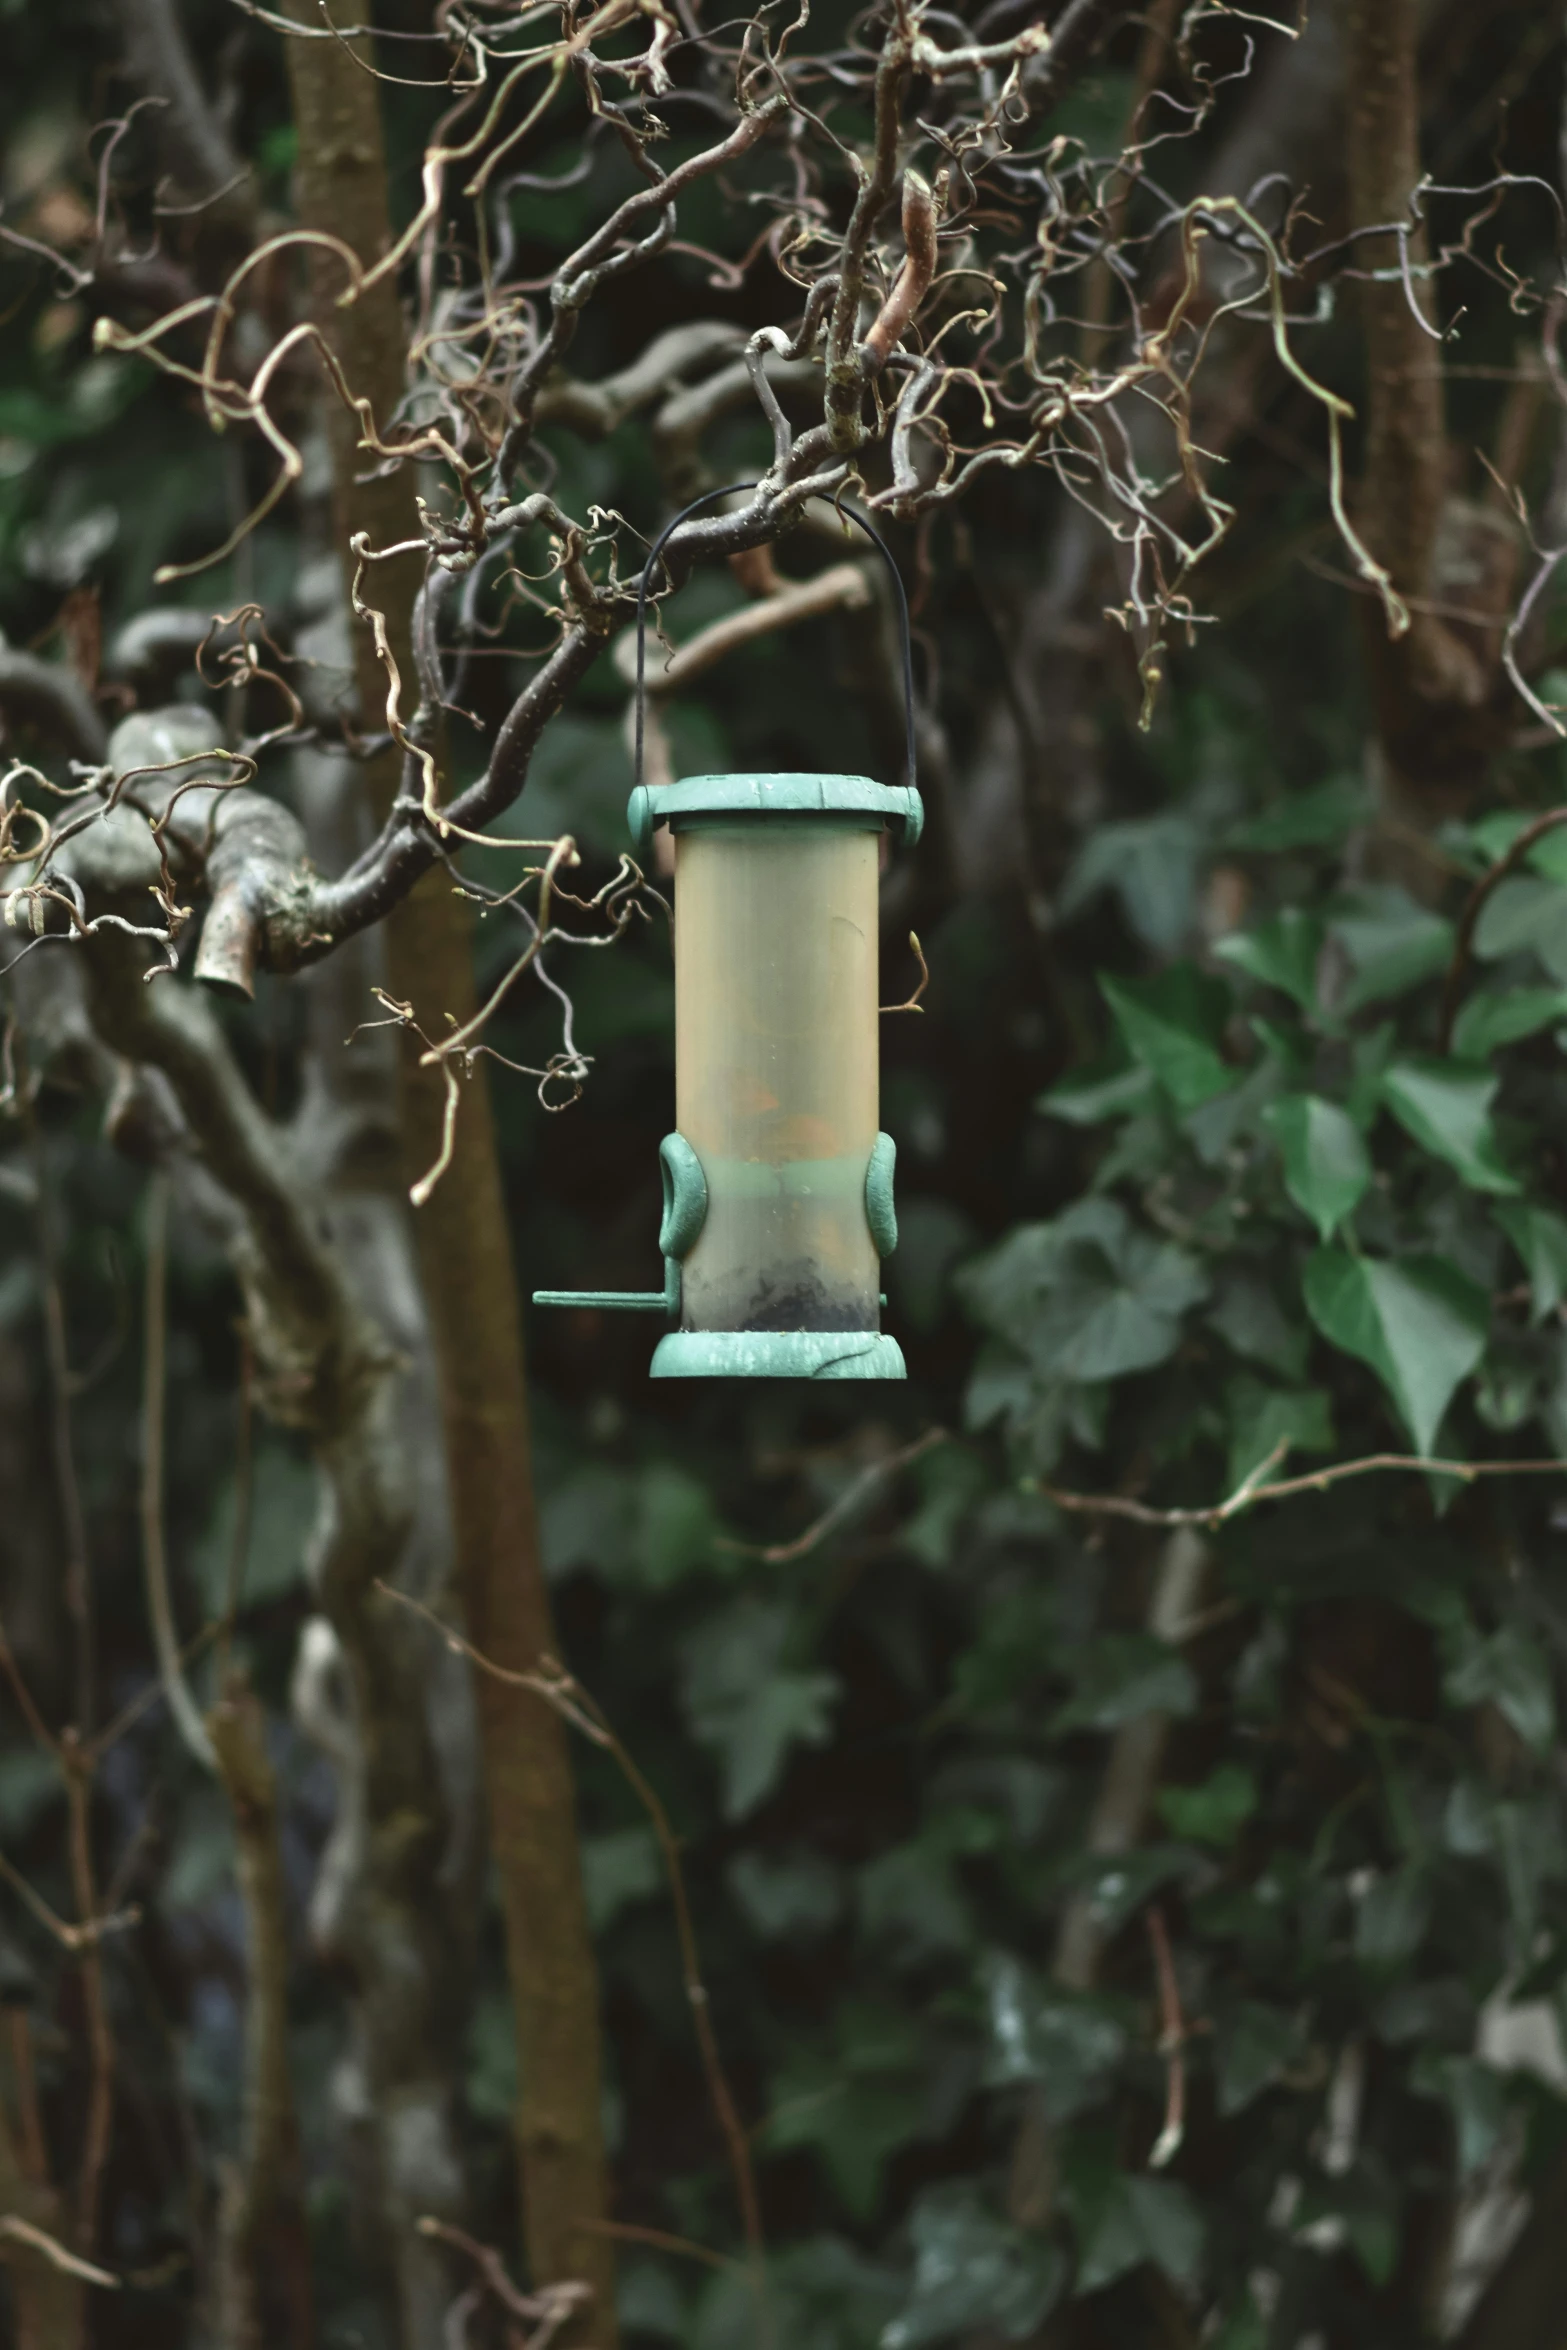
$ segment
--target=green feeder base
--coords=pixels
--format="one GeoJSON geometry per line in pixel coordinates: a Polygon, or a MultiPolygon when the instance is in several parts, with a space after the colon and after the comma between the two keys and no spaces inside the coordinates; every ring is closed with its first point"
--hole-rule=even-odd
{"type": "Polygon", "coordinates": [[[907,1376],[902,1350],[892,1336],[871,1332],[792,1331],[788,1332],[676,1331],[663,1336],[654,1354],[649,1376],[656,1378],[737,1377],[829,1379],[902,1380],[907,1376]]]}

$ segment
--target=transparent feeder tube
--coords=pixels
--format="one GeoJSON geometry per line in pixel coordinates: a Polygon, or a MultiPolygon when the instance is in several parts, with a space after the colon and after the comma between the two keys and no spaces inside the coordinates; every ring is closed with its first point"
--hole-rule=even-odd
{"type": "Polygon", "coordinates": [[[713,1331],[876,1331],[880,1264],[865,1215],[865,1177],[878,1126],[877,832],[791,818],[704,823],[676,833],[677,1126],[701,1160],[708,1191],[707,1219],[683,1266],[683,1328],[713,1331]]]}

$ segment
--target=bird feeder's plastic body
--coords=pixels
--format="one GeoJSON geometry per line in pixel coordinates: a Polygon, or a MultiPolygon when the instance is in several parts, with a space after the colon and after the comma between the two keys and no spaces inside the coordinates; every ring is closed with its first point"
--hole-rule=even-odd
{"type": "Polygon", "coordinates": [[[896,1243],[892,1141],[879,1131],[878,890],[881,833],[895,826],[912,842],[921,825],[918,792],[853,776],[708,776],[636,789],[627,812],[636,852],[647,859],[655,826],[668,823],[675,845],[676,1133],[664,1143],[666,1288],[642,1298],[539,1292],[539,1302],[643,1305],[678,1322],[654,1353],[652,1376],[903,1378],[901,1348],[880,1330],[880,1263],[896,1243]]]}
{"type": "Polygon", "coordinates": [[[900,621],[908,783],[893,788],[842,774],[715,775],[650,785],[643,780],[646,602],[665,544],[690,516],[754,482],[705,493],[669,522],[651,547],[638,590],[634,785],[627,816],[637,859],[649,863],[656,827],[667,823],[675,845],[677,1131],[662,1142],[664,1289],[651,1293],[535,1292],[535,1304],[661,1311],[673,1325],[655,1351],[651,1375],[903,1379],[902,1350],[880,1330],[880,1263],[896,1246],[892,1140],[878,1130],[878,886],[881,833],[900,827],[906,846],[918,839],[912,646],[906,597],[892,553],[864,516],[845,514],[883,557],[900,621]]]}
{"type": "Polygon", "coordinates": [[[684,1328],[722,1332],[865,1331],[878,1328],[879,1262],[864,1208],[865,1181],[878,1128],[876,949],[876,837],[871,831],[766,818],[698,821],[676,833],[677,1125],[703,1165],[708,1205],[702,1232],[683,1264],[684,1328]]]}

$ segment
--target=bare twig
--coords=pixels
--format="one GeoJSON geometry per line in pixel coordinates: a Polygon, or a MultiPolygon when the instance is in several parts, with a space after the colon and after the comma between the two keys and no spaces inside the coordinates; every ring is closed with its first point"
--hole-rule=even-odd
{"type": "Polygon", "coordinates": [[[549,1659],[536,1671],[513,1671],[495,1664],[419,1601],[378,1580],[376,1587],[385,1597],[423,1617],[448,1644],[494,1681],[537,1695],[595,1745],[610,1753],[647,1815],[659,1846],[674,1912],[683,1976],[711,2100],[728,2155],[748,2248],[748,2269],[760,2299],[765,2292],[763,2232],[749,2141],[738,2115],[720,2058],[703,1979],[677,1839],[661,1800],[590,1695],[549,1659]]]}
{"type": "MultiPolygon", "coordinates": [[[[85,2255],[91,2252],[98,2234],[103,2178],[109,2154],[114,2110],[115,2046],[107,2007],[100,1945],[94,1939],[86,1944],[81,1954],[81,1978],[87,2029],[88,2085],[75,2212],[75,2232],[78,2250],[85,2255]]],[[[67,1730],[60,1742],[68,1810],[68,1848],[78,1926],[97,1918],[98,1906],[90,1827],[91,1758],[73,1732],[67,1730]]]]}
{"type": "MultiPolygon", "coordinates": [[[[1086,1850],[1102,1862],[1133,1849],[1145,1835],[1160,1777],[1170,1732],[1170,1715],[1156,1710],[1125,1720],[1114,1731],[1087,1823],[1086,1850]]],[[[1177,1527],[1158,1548],[1144,1620],[1147,1633],[1170,1645],[1192,1637],[1203,1619],[1192,1612],[1210,1564],[1210,1547],[1189,1527],[1177,1527]]],[[[1053,2150],[1054,2130],[1045,2094],[1028,2097],[1014,2144],[1009,2199],[1012,2215],[1026,2225],[1044,2227],[1054,2209],[1060,2168],[1053,2150]]],[[[1081,1886],[1069,1897],[1058,1923],[1052,1966],[1056,1981],[1075,1991],[1090,1990],[1097,1978],[1110,1931],[1091,1884],[1081,1886]]]]}
{"type": "MultiPolygon", "coordinates": [[[[872,602],[872,592],[861,564],[850,562],[832,566],[804,581],[781,583],[776,592],[726,615],[673,651],[661,668],[654,668],[646,679],[649,696],[668,696],[683,689],[730,652],[765,635],[838,608],[860,609],[872,602]]],[[[634,674],[634,637],[629,631],[616,648],[616,667],[634,674]]]]}
{"type": "Polygon", "coordinates": [[[67,1951],[79,1953],[94,1946],[109,1934],[129,1930],[140,1922],[141,1910],[133,1905],[119,1911],[86,1918],[74,1923],[62,1919],[28,1882],[4,1854],[0,1852],[0,1878],[10,1885],[39,1924],[67,1951]]]}
{"type": "Polygon", "coordinates": [[[747,1556],[770,1565],[790,1563],[811,1553],[854,1516],[882,1487],[940,1443],[948,1442],[948,1431],[934,1426],[908,1445],[866,1466],[804,1533],[788,1542],[756,1546],[720,1536],[717,1547],[732,1554],[747,1556]]]}
{"type": "Polygon", "coordinates": [[[219,1683],[226,1679],[232,1637],[243,1600],[250,1544],[254,1488],[254,1461],[253,1352],[248,1331],[241,1331],[239,1355],[239,1402],[234,1483],[234,1524],[229,1547],[217,1661],[219,1683]]]}
{"type": "Polygon", "coordinates": [[[170,1715],[188,1752],[206,1771],[214,1768],[212,1745],[182,1670],[171,1596],[164,1516],[164,1465],[167,1365],[166,1336],[169,1178],[161,1172],[152,1176],[147,1199],[147,1256],[145,1281],[141,1506],[144,1576],[153,1643],[170,1715]]]}
{"type": "Polygon", "coordinates": [[[73,1385],[69,1357],[55,1201],[47,1167],[42,1132],[30,1099],[24,1095],[23,1115],[27,1123],[37,1187],[35,1216],[43,1294],[45,1338],[51,1397],[51,1432],[54,1469],[66,1546],[65,1596],[75,1635],[75,1700],[79,1735],[90,1735],[95,1703],[94,1628],[91,1571],[85,1513],[76,1465],[72,1407],[73,1385]]]}
{"type": "Polygon", "coordinates": [[[43,2230],[15,2214],[0,2216],[0,2237],[26,2246],[38,2253],[60,2272],[105,2289],[120,2289],[122,2282],[120,2278],[72,2253],[43,2230]]]}
{"type": "Polygon", "coordinates": [[[900,1004],[879,1007],[882,1016],[906,1013],[922,1013],[924,1008],[922,1001],[930,982],[929,970],[918,935],[912,929],[909,933],[909,944],[918,962],[920,977],[910,997],[900,1004]]]}
{"type": "Polygon", "coordinates": [[[597,2221],[590,2223],[593,2232],[601,2233],[616,2240],[642,2244],[699,2262],[720,2271],[747,2274],[745,2264],[685,2237],[640,2224],[615,2221],[597,2221]]]}
{"type": "Polygon", "coordinates": [[[1159,2049],[1166,2062],[1167,2081],[1165,2117],[1161,2132],[1147,2159],[1150,2170],[1166,2167],[1179,2151],[1185,2134],[1186,2098],[1185,2045],[1188,2035],[1162,1907],[1155,1903],[1146,1914],[1158,1982],[1161,2019],[1159,2049]]]}
{"type": "Polygon", "coordinates": [[[1289,1479],[1244,1485],[1223,1502],[1211,1506],[1158,1508],[1122,1495],[1089,1495],[1058,1488],[1040,1480],[1030,1486],[1059,1508],[1079,1514],[1120,1517],[1142,1525],[1201,1528],[1214,1531],[1259,1504],[1323,1491],[1345,1480],[1372,1473],[1399,1472],[1452,1477],[1466,1484],[1482,1478],[1537,1474],[1567,1476],[1567,1462],[1537,1458],[1499,1461],[1465,1461],[1415,1455],[1380,1454],[1339,1463],[1289,1479]]]}
{"type": "Polygon", "coordinates": [[[520,2291],[513,2282],[498,2251],[477,2241],[461,2228],[426,2214],[415,2223],[420,2234],[446,2243],[473,2261],[479,2269],[484,2283],[508,2314],[538,2328],[529,2338],[525,2350],[540,2350],[572,2312],[592,2298],[589,2287],[577,2281],[563,2281],[531,2295],[520,2291]]]}

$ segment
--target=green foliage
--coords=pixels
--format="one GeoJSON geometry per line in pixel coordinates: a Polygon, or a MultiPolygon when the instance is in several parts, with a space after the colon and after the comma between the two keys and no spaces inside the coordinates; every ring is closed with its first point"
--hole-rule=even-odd
{"type": "Polygon", "coordinates": [[[1567,1221],[1550,1209],[1539,1206],[1509,1203],[1494,1210],[1495,1219],[1512,1242],[1530,1277],[1533,1318],[1541,1322],[1553,1313],[1567,1288],[1567,1221]]]}
{"type": "Polygon", "coordinates": [[[1469,1188],[1491,1193],[1513,1193],[1521,1186],[1500,1162],[1490,1119],[1490,1106],[1498,1089],[1499,1078],[1429,1058],[1396,1062],[1382,1077],[1382,1099],[1409,1134],[1426,1150],[1451,1165],[1469,1188]]]}
{"type": "Polygon", "coordinates": [[[1082,2246],[1076,2285],[1086,2293],[1108,2285],[1146,2261],[1164,2272],[1175,2284],[1194,2289],[1202,2261],[1204,2230],[1202,2218],[1190,2195],[1176,2182],[1116,2171],[1107,2178],[1071,2182],[1071,2199],[1082,2246]]]}
{"type": "MultiPolygon", "coordinates": [[[[759,2319],[651,1825],[605,1753],[575,1745],[585,1890],[601,1963],[618,2215],[713,2256],[627,2245],[621,2311],[627,2350],[901,2350],[1014,2342],[1409,2350],[1426,2336],[1432,2219],[1518,2145],[1527,2190],[1549,2187],[1567,2131],[1561,2073],[1505,2070],[1481,2021],[1527,2005],[1548,2048],[1567,2010],[1567,1810],[1556,1765],[1563,1696],[1560,1482],[1366,1477],[1186,1530],[1066,1512],[1041,1484],[1207,1513],[1247,1484],[1415,1446],[1482,1462],[1567,1449],[1567,1230],[1559,1157],[1567,1107],[1567,831],[1547,836],[1486,903],[1446,1053],[1438,1022],[1466,888],[1562,790],[1557,752],[1500,751],[1494,816],[1445,826],[1412,891],[1367,790],[1354,612],[1285,556],[1318,521],[1242,435],[1226,479],[1242,518],[1218,629],[1177,651],[1149,734],[1125,717],[1122,632],[1093,656],[1103,579],[1044,662],[1089,789],[1058,790],[1050,736],[1018,819],[1029,871],[971,898],[937,857],[907,870],[934,976],[922,1019],[884,1022],[884,1118],[899,1140],[901,1244],[885,1279],[914,1374],[906,1390],[662,1394],[646,1387],[646,1327],[531,1327],[543,1527],[562,1650],[669,1809],[715,2031],[757,2169],[769,2243],[767,2320],[759,2319]],[[872,1465],[935,1424],[962,1433],[877,1485],[850,1520],[776,1565],[755,1554],[801,1534],[872,1465]],[[1170,2080],[1153,1911],[1170,1945],[1182,2005],[1185,2138],[1154,2170],[1170,2080]]],[[[194,2340],[183,2151],[190,2115],[225,2157],[240,2143],[243,1962],[228,1817],[148,1703],[100,1786],[102,1873],[145,1924],[104,1944],[122,2083],[102,2255],[137,2281],[172,2263],[168,2313],[140,2280],[94,2313],[104,2350],[194,2340]]],[[[64,596],[99,596],[106,635],[148,602],[150,571],[226,536],[250,458],[195,431],[184,390],[89,349],[86,308],[54,346],[40,332],[56,289],[15,278],[0,369],[0,623],[53,658],[64,596]]],[[[296,1945],[292,2054],[305,2120],[323,2342],[389,2342],[347,2214],[358,2151],[328,2112],[328,2082],[359,2092],[338,1973],[312,1959],[304,1921],[333,1868],[322,1763],[291,1721],[290,1680],[311,1594],[318,1490],[301,1452],[256,1420],[236,1653],[268,1703],[296,1945]]],[[[672,983],[667,939],[650,931],[569,971],[592,1084],[571,1117],[544,1119],[508,1072],[495,1078],[521,1281],[656,1280],[657,1142],[670,1123],[672,983]]],[[[98,1102],[52,1090],[38,1108],[57,1219],[108,1708],[151,1691],[136,1506],[140,1373],[134,1321],[142,1170],[102,1141],[98,1102]]],[[[24,1185],[0,1196],[0,1535],[5,1627],[59,1722],[73,1707],[42,1290],[24,1185]]],[[[1005,496],[898,548],[940,662],[939,711],[960,767],[1011,701],[997,646],[1066,542],[1071,502],[1010,475],[1005,496]]],[[[226,1602],[241,1503],[239,1299],[213,1248],[175,1232],[169,1520],[182,1631],[226,1602]]],[[[677,765],[883,766],[858,640],[835,621],[719,665],[670,715],[677,765]]],[[[521,2267],[510,2132],[518,2062],[491,1899],[450,2055],[479,2236],[521,2267]]],[[[543,737],[522,807],[527,832],[572,831],[596,888],[623,847],[624,691],[607,662],[543,737]]],[[[51,2145],[77,2143],[79,1969],[10,1893],[0,1923],[0,1989],[29,1997],[51,2145]]],[[[62,1915],[73,1909],[59,1775],[10,1719],[0,1773],[5,1853],[62,1915]]],[[[682,249],[646,277],[645,309],[595,306],[569,361],[587,374],[633,362],[653,321],[760,316],[682,249]]],[[[597,445],[554,436],[564,504],[611,503],[649,532],[670,507],[646,421],[597,445]]],[[[68,4],[3,12],[31,62],[0,102],[13,124],[103,65],[99,22],[68,4]]],[[[292,150],[272,36],[252,26],[235,77],[245,151],[280,209],[292,150]]],[[[538,641],[534,612],[475,662],[454,756],[475,766],[538,641]]],[[[1048,128],[1113,153],[1135,97],[1133,27],[1048,128]]],[[[595,215],[581,183],[508,195],[530,278],[595,215]]],[[[299,1038],[280,991],[231,1023],[259,1089],[295,1100],[299,1038]]],[[[310,550],[282,513],[246,559],[287,623],[310,550]]],[[[491,1031],[501,1051],[537,1066],[556,1035],[521,990],[491,1031]]],[[[1508,160],[1552,175],[1556,112],[1527,92],[1508,160]]],[[[669,608],[677,639],[740,601],[734,581],[700,573],[669,608]]],[[[709,451],[724,481],[767,459],[749,416],[709,451]]],[[[1474,348],[1506,373],[1518,331],[1502,293],[1474,348]]],[[[248,591],[231,565],[188,592],[223,609],[248,591]]],[[[180,14],[227,40],[232,10],[183,0],[180,14]]],[[[1443,179],[1487,178],[1491,127],[1443,179]]],[[[487,975],[511,949],[495,917],[478,934],[487,975]]],[[[441,1759],[459,1793],[473,1762],[457,1736],[441,1759]]],[[[562,179],[571,141],[521,163],[562,179]]]]}
{"type": "Polygon", "coordinates": [[[1485,1294],[1442,1258],[1426,1255],[1379,1262],[1334,1248],[1316,1251],[1305,1266],[1302,1293],[1313,1320],[1329,1342],[1367,1363],[1382,1378],[1419,1452],[1431,1451],[1441,1418],[1457,1387],[1478,1362],[1486,1343],[1488,1316],[1485,1294]]]}
{"type": "Polygon", "coordinates": [[[695,1738],[715,1754],[722,1774],[724,1816],[735,1820],[753,1810],[776,1785],[791,1747],[798,1743],[824,1744],[839,1683],[831,1673],[790,1668],[796,1625],[788,1607],[747,1595],[711,1615],[684,1643],[682,1692],[686,1714],[695,1738]]]}
{"type": "Polygon", "coordinates": [[[1239,1763],[1227,1762],[1219,1765],[1200,1786],[1162,1788],[1158,1797],[1158,1811],[1178,1836],[1224,1848],[1231,1846],[1257,1808],[1258,1792],[1254,1776],[1239,1763]]]}
{"type": "Polygon", "coordinates": [[[998,1953],[988,1958],[982,1970],[988,2000],[990,2051],[985,2078],[994,2086],[1023,2082],[1037,2085],[1045,2112],[1058,2125],[1106,2101],[1129,2041],[1125,2021],[1110,2003],[1086,1994],[1075,1995],[1042,1985],[1015,1959],[998,1953]]]}
{"type": "Polygon", "coordinates": [[[1343,1109],[1316,1096],[1286,1096],[1268,1105],[1263,1120],[1279,1144],[1289,1196],[1316,1225],[1321,1239],[1326,1242],[1358,1205],[1372,1178],[1372,1165],[1361,1134],[1343,1109]]]}
{"type": "Polygon", "coordinates": [[[1201,1268],[1187,1253],[1138,1231],[1116,1201],[1095,1199],[1081,1202],[1052,1224],[1024,1227],[966,1274],[960,1287],[978,1317],[1027,1356],[1038,1375],[1085,1384],[1114,1379],[1162,1363],[1176,1348],[1182,1315],[1207,1293],[1201,1268]]]}
{"type": "Polygon", "coordinates": [[[881,2350],[922,2350],[984,2325],[1012,2342],[1032,2334],[1054,2307],[1066,2281],[1067,2259],[1056,2246],[996,2219],[963,2190],[924,2198],[909,2225],[915,2253],[914,2278],[907,2303],[881,2334],[881,2350]]]}
{"type": "Polygon", "coordinates": [[[1071,1660],[1075,1692],[1053,1717],[1057,1731],[1079,1728],[1112,1729],[1149,1713],[1179,1715],[1193,1711],[1198,1696],[1191,1670],[1177,1651],[1147,1633],[1105,1633],[1078,1645],[1071,1660]]]}
{"type": "Polygon", "coordinates": [[[1220,1048],[1229,1006],[1228,990],[1190,965],[1177,964],[1151,981],[1102,979],[1101,987],[1129,1051],[1157,1078],[1180,1108],[1192,1109],[1228,1087],[1233,1079],[1220,1048]]]}
{"type": "MultiPolygon", "coordinates": [[[[1016,1471],[1111,1488],[1135,1462],[1138,1492],[1175,1501],[1216,1501],[1287,1459],[1412,1449],[1484,1458],[1494,1431],[1552,1452],[1562,1440],[1559,1309],[1567,1290],[1567,1231],[1540,1156],[1560,1094],[1554,1059],[1563,998],[1530,977],[1567,928],[1567,887],[1554,869],[1532,875],[1477,944],[1502,970],[1473,978],[1449,1056],[1432,1051],[1433,1004],[1454,948],[1452,919],[1386,883],[1268,909],[1213,950],[1234,988],[1191,963],[1100,979],[1115,1057],[1060,1076],[1038,1104],[1058,1132],[1100,1139],[1086,1197],[1014,1233],[959,1276],[958,1292],[987,1341],[970,1379],[970,1424],[1002,1430],[1016,1471]],[[1092,1263],[1124,1269],[1113,1320],[1070,1319],[1092,1263]]],[[[1054,1870],[1111,1936],[1150,1902],[1179,1903],[1206,2036],[1185,2061],[1207,2077],[1232,2179],[1241,2144],[1274,2182],[1292,2160],[1307,2174],[1291,2222],[1298,2244],[1342,2244],[1371,2291],[1390,2296],[1407,2250],[1411,2183],[1395,2149],[1428,2146],[1432,2100],[1449,2114],[1455,2179],[1473,2179],[1496,2156],[1519,2105],[1519,2081],[1477,2054],[1477,2012],[1532,1946],[1553,1986],[1567,1964],[1567,1822],[1554,1796],[1483,1791],[1455,1762],[1461,1725],[1494,1722],[1527,1783],[1556,1749],[1561,1665],[1532,1566],[1513,1589],[1473,1545],[1540,1556],[1525,1502],[1364,1483],[1237,1520],[1218,1542],[1217,1571],[1250,1619],[1248,1636],[1211,1653],[1075,1614],[1069,1586],[1048,1606],[1010,1591],[959,1673],[970,1713],[998,1719],[1027,1699],[1051,1740],[1128,1737],[1156,1719],[1189,1758],[1157,1791],[1152,1809],[1174,1841],[1054,1870]],[[1327,1606],[1393,1612],[1377,1652],[1424,1659],[1422,1689],[1390,1683],[1314,1734],[1309,1676],[1362,1670],[1332,1663],[1327,1606]],[[1359,2148],[1335,2175],[1312,2174],[1306,2144],[1354,2012],[1390,2067],[1359,2148]],[[1359,1751],[1365,1777],[1295,1815],[1273,1741],[1284,1734],[1359,1751]],[[1440,1511],[1462,1514],[1468,1532],[1444,1553],[1440,1511]],[[1224,1742],[1196,1730],[1197,1709],[1220,1709],[1224,1742]]],[[[1236,2264],[1208,2299],[1249,2224],[1175,2180],[1122,2167],[1099,2117],[1122,2113],[1148,2043],[1115,2000],[1040,1983],[1013,1958],[992,1954],[981,1971],[991,2034],[984,2081],[1036,2100],[1053,2133],[1074,2293],[1104,2293],[1149,2267],[1214,2311],[1217,2341],[1256,2350],[1273,2337],[1236,2264]]],[[[1253,854],[1313,847],[1332,833],[1264,819],[1239,834],[1253,854]]],[[[1460,846],[1479,872],[1498,848],[1477,825],[1460,846]]],[[[1052,1555],[1073,1555],[1069,1522],[1052,1555]]]]}

